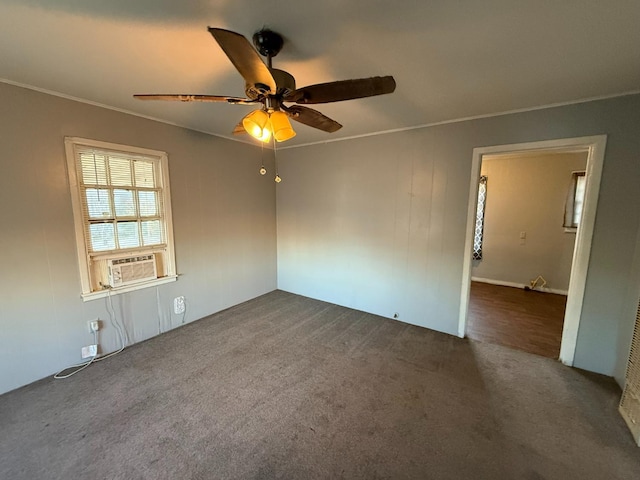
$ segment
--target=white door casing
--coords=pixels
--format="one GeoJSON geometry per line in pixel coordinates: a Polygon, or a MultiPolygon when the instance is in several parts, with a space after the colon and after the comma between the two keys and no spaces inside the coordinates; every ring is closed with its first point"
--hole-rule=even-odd
{"type": "Polygon", "coordinates": [[[566,365],[573,365],[582,308],[592,241],[606,142],[606,135],[550,140],[544,141],[476,148],[473,151],[464,255],[458,335],[461,339],[465,336],[468,311],[471,279],[472,251],[475,222],[478,184],[482,159],[484,155],[542,152],[557,152],[583,150],[588,151],[586,170],[587,181],[584,206],[581,221],[577,232],[573,256],[559,359],[566,365]]]}

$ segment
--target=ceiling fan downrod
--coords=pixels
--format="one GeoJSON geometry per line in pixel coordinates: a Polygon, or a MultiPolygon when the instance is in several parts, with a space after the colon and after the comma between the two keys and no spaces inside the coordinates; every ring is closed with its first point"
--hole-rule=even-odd
{"type": "Polygon", "coordinates": [[[254,34],[252,38],[253,39],[253,43],[257,51],[263,56],[267,58],[269,68],[272,68],[272,58],[278,54],[282,48],[284,41],[281,35],[266,28],[264,28],[254,34]]]}

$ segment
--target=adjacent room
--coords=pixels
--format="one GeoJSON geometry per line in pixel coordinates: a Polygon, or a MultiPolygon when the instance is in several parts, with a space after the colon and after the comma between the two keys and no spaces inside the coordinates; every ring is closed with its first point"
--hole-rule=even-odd
{"type": "Polygon", "coordinates": [[[363,478],[548,478],[635,478],[640,476],[640,93],[640,5],[637,1],[595,2],[385,2],[157,2],[6,0],[0,2],[0,260],[0,479],[85,478],[363,478]]]}
{"type": "Polygon", "coordinates": [[[510,154],[483,157],[477,204],[477,218],[474,239],[470,321],[466,331],[470,338],[505,345],[555,359],[559,358],[564,318],[577,231],[584,203],[586,168],[588,152],[567,150],[528,154],[510,154]]]}

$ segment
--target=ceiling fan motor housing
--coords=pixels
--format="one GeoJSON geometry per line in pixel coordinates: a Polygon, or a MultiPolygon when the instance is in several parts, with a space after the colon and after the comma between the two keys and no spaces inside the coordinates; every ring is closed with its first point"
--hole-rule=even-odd
{"type": "Polygon", "coordinates": [[[274,57],[278,54],[282,47],[284,42],[281,35],[268,29],[263,29],[257,32],[253,36],[253,42],[256,48],[261,55],[269,58],[274,57]]]}
{"type": "Polygon", "coordinates": [[[292,75],[287,72],[283,70],[271,68],[270,71],[276,83],[277,87],[277,94],[285,96],[292,92],[296,90],[296,86],[295,79],[292,75]]]}
{"type": "Polygon", "coordinates": [[[270,68],[270,72],[276,83],[277,92],[269,92],[269,88],[265,85],[259,84],[254,85],[250,84],[245,84],[245,92],[248,98],[255,99],[269,95],[278,95],[283,98],[296,90],[296,86],[294,77],[286,71],[270,68]]]}

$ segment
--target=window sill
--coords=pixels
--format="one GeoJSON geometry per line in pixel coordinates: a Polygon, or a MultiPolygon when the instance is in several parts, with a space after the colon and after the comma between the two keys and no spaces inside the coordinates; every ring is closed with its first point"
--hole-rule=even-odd
{"type": "Polygon", "coordinates": [[[150,287],[158,286],[164,284],[176,281],[178,277],[177,275],[172,275],[170,276],[162,277],[157,279],[126,286],[98,291],[89,293],[85,293],[81,295],[84,302],[121,294],[130,292],[150,287]]]}

